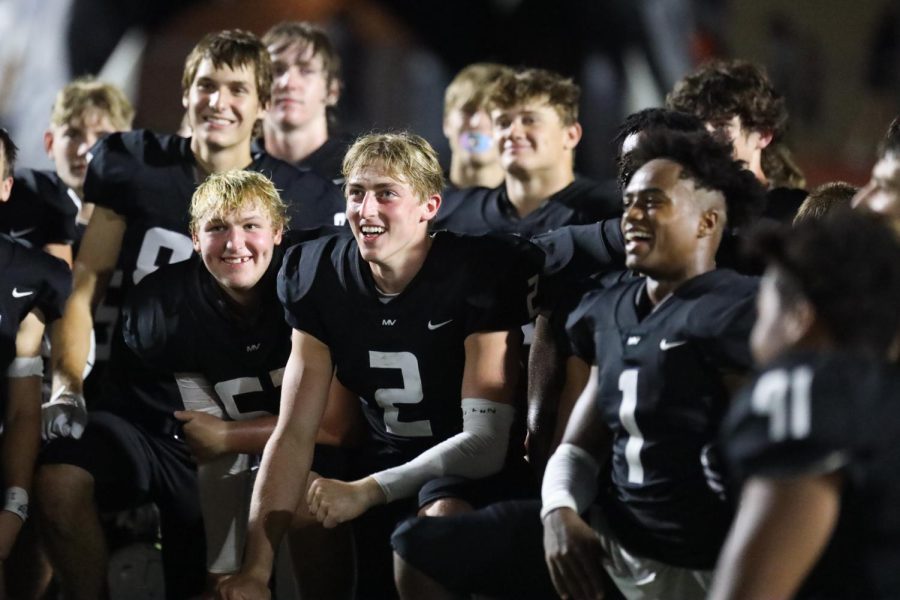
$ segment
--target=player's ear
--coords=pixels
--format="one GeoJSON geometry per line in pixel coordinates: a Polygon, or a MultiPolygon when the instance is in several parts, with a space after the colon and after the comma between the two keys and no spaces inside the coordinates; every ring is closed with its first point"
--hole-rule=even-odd
{"type": "Polygon", "coordinates": [[[577,122],[565,127],[565,133],[566,149],[574,149],[579,143],[583,133],[582,126],[577,122]]]}
{"type": "Polygon", "coordinates": [[[0,182],[0,202],[6,202],[10,197],[14,181],[13,176],[2,178],[2,182],[0,182]]]}
{"type": "Polygon", "coordinates": [[[194,250],[198,253],[200,253],[200,243],[198,235],[196,231],[192,229],[191,233],[192,243],[194,250]]]}
{"type": "Polygon", "coordinates": [[[786,318],[783,325],[790,340],[798,341],[804,338],[814,335],[817,328],[817,317],[815,309],[811,303],[804,298],[799,298],[788,309],[786,318]]]}
{"type": "Polygon", "coordinates": [[[43,135],[43,143],[44,149],[48,156],[52,159],[53,138],[53,134],[51,130],[46,130],[43,135]]]}
{"type": "Polygon", "coordinates": [[[422,221],[427,221],[431,220],[436,216],[442,201],[440,194],[434,194],[426,199],[423,205],[422,221]]]}
{"type": "Polygon", "coordinates": [[[723,216],[719,210],[715,208],[711,208],[702,212],[700,218],[698,229],[698,237],[702,238],[707,237],[718,231],[720,221],[723,216]]]}
{"type": "Polygon", "coordinates": [[[283,226],[278,226],[275,230],[274,236],[273,237],[275,245],[279,245],[282,241],[283,235],[283,230],[284,230],[283,226]]]}
{"type": "Polygon", "coordinates": [[[328,82],[328,89],[326,95],[325,102],[326,106],[335,106],[338,102],[340,95],[340,81],[336,78],[335,78],[328,82]]]}

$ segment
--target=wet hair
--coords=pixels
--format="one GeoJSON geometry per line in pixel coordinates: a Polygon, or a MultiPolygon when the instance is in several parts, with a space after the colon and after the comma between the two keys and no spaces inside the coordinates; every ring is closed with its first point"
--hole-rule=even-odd
{"type": "Polygon", "coordinates": [[[805,299],[813,306],[818,322],[825,327],[835,342],[841,347],[877,358],[885,357],[900,330],[900,272],[900,239],[880,215],[846,209],[833,211],[821,220],[804,222],[793,228],[785,226],[757,231],[750,237],[751,251],[764,259],[775,271],[776,288],[785,303],[790,304],[805,299]]]}
{"type": "Polygon", "coordinates": [[[852,199],[858,190],[857,187],[845,182],[839,181],[822,184],[814,189],[806,198],[799,208],[793,222],[794,226],[807,221],[819,220],[833,210],[850,207],[852,199]]]}
{"type": "Polygon", "coordinates": [[[735,229],[747,225],[760,214],[765,204],[765,190],[750,171],[745,169],[742,162],[734,159],[730,143],[712,135],[705,131],[689,132],[672,131],[664,129],[652,129],[645,132],[629,156],[636,169],[654,159],[667,159],[678,163],[682,168],[681,178],[691,178],[696,187],[721,192],[725,198],[728,227],[735,229]]]}
{"type": "Polygon", "coordinates": [[[542,69],[527,69],[519,71],[512,71],[502,74],[492,87],[486,101],[488,109],[507,109],[534,100],[545,100],[558,114],[563,124],[567,126],[575,124],[578,119],[578,107],[580,96],[580,88],[571,80],[551,71],[542,69]]]}
{"type": "Polygon", "coordinates": [[[784,133],[788,117],[784,99],[774,88],[762,67],[746,60],[714,60],[703,65],[693,73],[680,80],[666,98],[666,108],[691,113],[715,127],[720,127],[735,116],[740,117],[742,127],[748,131],[771,132],[776,139],[784,133]]]}
{"type": "Polygon", "coordinates": [[[259,207],[269,216],[273,228],[286,227],[289,220],[286,206],[271,180],[258,172],[245,170],[232,170],[221,173],[212,174],[200,184],[193,194],[189,210],[190,218],[190,231],[196,235],[203,221],[236,213],[244,209],[259,207]]]}
{"type": "Polygon", "coordinates": [[[4,162],[4,167],[3,171],[0,175],[5,179],[13,176],[15,164],[18,152],[18,148],[13,141],[8,131],[4,128],[0,128],[0,145],[2,147],[4,162]]]}
{"type": "Polygon", "coordinates": [[[893,119],[880,145],[879,152],[879,156],[882,157],[889,153],[900,156],[900,115],[899,115],[893,119]]]}
{"type": "Polygon", "coordinates": [[[406,183],[423,203],[430,196],[441,194],[444,186],[443,174],[436,152],[424,138],[408,132],[374,133],[362,136],[356,140],[346,153],[342,166],[342,174],[349,181],[351,174],[358,170],[370,166],[379,166],[384,175],[406,183]]]}
{"type": "Polygon", "coordinates": [[[182,80],[182,89],[185,94],[194,82],[199,66],[204,59],[209,59],[216,68],[227,67],[232,69],[245,68],[252,68],[255,78],[256,92],[261,105],[267,105],[271,97],[272,77],[272,63],[267,49],[256,35],[247,31],[235,29],[210,33],[204,36],[192,50],[186,59],[182,80]]]}
{"type": "Polygon", "coordinates": [[[512,73],[512,69],[504,65],[495,63],[474,63],[463,68],[453,79],[445,90],[444,101],[444,118],[451,110],[458,109],[474,112],[485,107],[487,97],[491,86],[502,75],[512,73]]]}
{"type": "Polygon", "coordinates": [[[73,119],[83,116],[86,111],[93,109],[105,114],[114,128],[118,130],[127,130],[131,129],[135,111],[131,103],[121,89],[112,84],[100,81],[90,76],[76,79],[65,86],[57,93],[51,112],[50,123],[54,126],[63,126],[69,124],[73,119]]]}
{"type": "Polygon", "coordinates": [[[657,128],[679,131],[705,131],[704,123],[697,117],[687,113],[661,108],[649,108],[628,115],[619,127],[613,141],[616,152],[617,180],[620,190],[624,189],[636,169],[632,161],[622,154],[622,148],[626,139],[631,135],[657,128]]]}

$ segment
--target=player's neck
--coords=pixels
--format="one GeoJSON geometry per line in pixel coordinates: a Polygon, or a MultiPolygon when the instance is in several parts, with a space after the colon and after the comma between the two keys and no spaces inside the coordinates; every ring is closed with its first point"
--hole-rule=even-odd
{"type": "Polygon", "coordinates": [[[375,284],[379,291],[387,295],[402,293],[421,269],[426,259],[432,243],[432,237],[427,235],[422,239],[407,246],[401,256],[396,256],[394,261],[382,262],[368,261],[375,284]]]}
{"type": "Polygon", "coordinates": [[[250,139],[231,147],[223,148],[215,148],[201,143],[195,136],[191,141],[191,150],[200,169],[207,174],[218,173],[238,169],[243,169],[249,166],[252,161],[250,139]]]}
{"type": "Polygon", "coordinates": [[[646,288],[648,296],[653,306],[656,306],[677,290],[681,286],[692,279],[715,269],[715,260],[698,253],[693,263],[686,264],[680,272],[659,276],[647,275],[646,288]]]}
{"type": "Polygon", "coordinates": [[[574,174],[571,168],[554,168],[526,173],[506,172],[505,183],[508,197],[520,217],[524,217],[540,207],[549,197],[565,188],[574,181],[574,174]]]}
{"type": "Polygon", "coordinates": [[[459,160],[452,159],[450,168],[449,177],[452,184],[459,188],[482,187],[491,188],[495,188],[502,184],[504,180],[504,172],[499,163],[494,163],[486,165],[479,165],[459,160]]]}
{"type": "Polygon", "coordinates": [[[762,168],[762,150],[753,153],[753,157],[747,167],[764,187],[768,187],[769,182],[762,168]]]}
{"type": "Polygon", "coordinates": [[[328,140],[328,132],[327,121],[324,117],[312,121],[306,125],[288,130],[279,129],[265,120],[263,124],[265,149],[270,155],[290,163],[297,163],[305,159],[323,145],[328,140]]]}

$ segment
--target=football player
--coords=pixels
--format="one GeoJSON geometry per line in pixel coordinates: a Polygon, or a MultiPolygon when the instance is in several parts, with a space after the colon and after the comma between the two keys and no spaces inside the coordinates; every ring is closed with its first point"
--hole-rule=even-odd
{"type": "Polygon", "coordinates": [[[100,597],[105,581],[105,548],[96,509],[116,510],[153,500],[160,510],[167,595],[180,599],[201,592],[204,582],[203,531],[197,494],[195,468],[173,412],[185,408],[172,377],[143,363],[125,346],[119,323],[116,329],[103,393],[91,400],[93,411],[87,422],[81,376],[88,352],[94,302],[105,294],[109,281],[118,279],[123,294],[160,265],[186,260],[194,253],[188,226],[188,206],[193,192],[208,174],[244,168],[265,173],[281,192],[293,221],[298,227],[332,224],[343,209],[339,191],[329,181],[266,155],[251,156],[252,131],[267,107],[271,90],[271,61],[265,48],[255,35],[237,30],[207,34],[186,59],[183,77],[183,99],[194,136],[189,139],[142,130],[107,135],[94,149],[85,180],[85,200],[97,204],[74,265],[74,288],[53,339],[54,397],[43,409],[47,437],[68,436],[51,442],[44,450],[36,482],[39,508],[47,524],[47,549],[66,593],[75,599],[100,597]]]}
{"type": "Polygon", "coordinates": [[[0,378],[0,411],[3,421],[2,441],[0,445],[0,480],[4,494],[4,504],[0,513],[0,596],[5,597],[4,569],[15,541],[29,513],[29,497],[35,463],[40,443],[40,418],[42,361],[40,354],[42,336],[46,324],[58,318],[71,286],[71,273],[65,263],[39,250],[28,248],[4,238],[0,238],[0,367],[4,375],[0,378]]]}
{"type": "Polygon", "coordinates": [[[550,71],[531,69],[501,74],[490,89],[486,102],[493,125],[493,137],[505,175],[504,183],[498,188],[472,188],[455,191],[447,197],[435,221],[434,228],[466,233],[508,232],[530,237],[569,224],[591,223],[620,214],[621,208],[616,195],[602,185],[575,175],[573,165],[575,148],[581,138],[582,130],[578,120],[578,101],[581,90],[572,81],[550,71]]]}
{"type": "Polygon", "coordinates": [[[869,183],[861,189],[854,197],[852,201],[852,206],[884,215],[891,219],[896,230],[900,235],[900,115],[893,120],[881,145],[877,162],[874,166],[869,183]]]}
{"type": "Polygon", "coordinates": [[[378,531],[365,522],[379,508],[393,508],[379,538],[363,538],[368,557],[360,560],[360,593],[368,597],[394,596],[392,589],[367,587],[369,582],[391,573],[389,534],[396,519],[411,512],[441,514],[469,508],[469,500],[425,493],[422,484],[449,475],[480,480],[503,470],[514,411],[510,403],[517,377],[522,325],[530,319],[528,306],[535,296],[539,253],[532,245],[512,237],[468,237],[444,232],[428,235],[428,225],[440,207],[443,179],[435,152],[422,138],[409,134],[375,134],[358,139],[345,158],[347,213],[353,235],[334,235],[296,246],[287,254],[279,278],[279,295],[293,331],[292,349],[285,373],[278,425],[267,446],[254,494],[244,566],[238,576],[219,587],[222,598],[264,598],[275,547],[305,492],[312,511],[327,527],[349,521],[364,531],[378,531]],[[369,435],[356,467],[360,478],[348,482],[320,479],[305,487],[315,437],[333,369],[341,383],[362,399],[369,435]]]}
{"type": "Polygon", "coordinates": [[[887,361],[892,350],[896,353],[900,318],[900,244],[892,231],[874,216],[837,210],[819,221],[759,237],[757,248],[770,262],[760,287],[757,319],[751,340],[755,360],[763,371],[737,401],[728,416],[722,437],[730,464],[741,485],[739,510],[719,561],[710,598],[894,598],[900,596],[900,523],[898,512],[900,458],[896,450],[900,421],[896,414],[900,388],[900,372],[887,361]]]}
{"type": "Polygon", "coordinates": [[[731,147],[704,133],[684,133],[659,130],[646,132],[633,152],[641,165],[625,188],[622,223],[627,266],[644,276],[588,294],[568,321],[574,356],[591,375],[576,403],[559,447],[547,463],[542,489],[545,558],[559,595],[584,599],[602,594],[601,569],[605,569],[625,597],[704,598],[714,564],[731,518],[731,508],[722,496],[720,476],[715,468],[715,433],[729,403],[732,384],[750,368],[748,338],[753,319],[756,280],[726,269],[716,269],[715,257],[727,221],[738,228],[763,192],[755,177],[731,157],[731,147]]]}

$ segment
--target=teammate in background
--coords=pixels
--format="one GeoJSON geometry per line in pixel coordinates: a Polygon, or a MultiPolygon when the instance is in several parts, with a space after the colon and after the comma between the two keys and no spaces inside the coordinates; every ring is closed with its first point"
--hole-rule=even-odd
{"type": "Polygon", "coordinates": [[[795,226],[806,221],[819,220],[832,211],[851,207],[853,198],[859,190],[856,186],[843,182],[838,181],[823,184],[811,191],[798,210],[793,222],[795,226]]]}
{"type": "Polygon", "coordinates": [[[244,565],[240,574],[220,587],[221,598],[266,598],[274,551],[304,494],[317,517],[327,527],[353,520],[364,556],[359,559],[361,597],[393,597],[393,585],[369,587],[372,577],[391,573],[389,535],[398,518],[413,513],[440,515],[471,508],[474,499],[427,494],[427,482],[450,475],[476,479],[488,478],[503,469],[514,410],[510,403],[517,378],[522,324],[529,320],[528,299],[534,296],[538,265],[534,247],[515,238],[467,237],[445,232],[428,235],[429,222],[439,210],[443,180],[435,152],[422,138],[409,134],[385,134],[360,137],[345,157],[347,211],[352,235],[339,234],[302,244],[289,251],[279,276],[279,295],[293,331],[292,349],[285,373],[278,425],[267,446],[254,494],[244,565]],[[361,478],[348,482],[319,479],[307,488],[306,482],[316,433],[334,370],[339,381],[362,399],[369,432],[356,469],[361,478]],[[377,527],[366,523],[376,519],[387,522],[377,527]]]}
{"type": "Polygon", "coordinates": [[[434,228],[466,233],[481,234],[489,232],[515,233],[529,237],[569,224],[590,223],[618,215],[621,209],[618,199],[601,184],[576,176],[573,169],[574,151],[583,133],[578,118],[579,87],[571,81],[546,70],[530,69],[524,71],[503,73],[490,89],[486,102],[492,119],[494,140],[504,172],[504,183],[495,189],[473,188],[454,192],[447,197],[435,221],[434,228]]]}
{"type": "MultiPolygon", "coordinates": [[[[773,87],[763,69],[751,62],[740,60],[718,60],[707,63],[677,83],[666,99],[666,107],[693,114],[703,120],[709,130],[720,131],[732,141],[735,159],[742,160],[761,183],[769,188],[765,215],[783,222],[791,222],[806,195],[806,191],[791,186],[791,182],[774,180],[763,168],[763,154],[771,144],[781,144],[787,125],[788,115],[784,99],[773,87]]],[[[781,147],[778,152],[786,152],[786,148],[781,147]]],[[[777,157],[769,162],[780,161],[777,157]]]]}
{"type": "Polygon", "coordinates": [[[486,101],[491,86],[502,75],[513,72],[510,68],[503,65],[491,63],[475,63],[464,68],[456,75],[446,89],[444,97],[443,131],[451,150],[448,188],[460,189],[474,187],[496,188],[504,182],[504,173],[497,146],[494,141],[492,124],[486,101]]]}
{"type": "Polygon", "coordinates": [[[881,218],[847,212],[832,213],[824,219],[758,238],[757,250],[770,259],[758,299],[759,314],[751,339],[755,361],[764,370],[733,406],[722,435],[730,465],[742,486],[738,513],[718,563],[711,598],[716,600],[752,598],[892,598],[900,596],[900,574],[894,566],[900,561],[900,522],[898,512],[900,458],[895,450],[900,424],[896,414],[900,388],[900,371],[886,363],[900,333],[900,242],[881,218]]]}
{"type": "Polygon", "coordinates": [[[559,595],[583,598],[602,594],[601,564],[626,598],[653,597],[704,598],[707,591],[712,569],[732,516],[715,467],[715,434],[730,400],[730,384],[750,369],[748,339],[753,320],[756,280],[715,266],[715,256],[727,221],[738,228],[746,218],[745,211],[764,193],[752,174],[731,158],[730,147],[703,133],[677,133],[660,130],[646,133],[633,153],[643,163],[625,188],[623,224],[627,266],[645,276],[589,294],[568,321],[574,354],[590,372],[589,382],[577,401],[561,443],[547,464],[542,489],[544,546],[551,577],[559,595]],[[589,523],[579,516],[590,509],[589,523]],[[610,470],[600,469],[610,459],[610,470]]]}
{"type": "Polygon", "coordinates": [[[4,238],[0,238],[0,371],[0,411],[3,421],[0,449],[0,482],[3,490],[4,504],[0,513],[0,596],[5,597],[5,568],[18,535],[29,513],[29,500],[35,463],[40,444],[41,417],[40,413],[42,362],[40,354],[41,342],[45,325],[59,317],[71,284],[71,273],[64,263],[38,250],[29,249],[4,238]]]}
{"type": "Polygon", "coordinates": [[[858,208],[885,215],[894,223],[894,227],[900,235],[900,115],[891,123],[879,150],[878,160],[874,166],[869,183],[860,190],[853,199],[852,206],[858,208]]]}
{"type": "MultiPolygon", "coordinates": [[[[274,427],[284,369],[290,350],[290,328],[285,324],[276,293],[275,277],[283,255],[280,248],[320,234],[320,229],[286,233],[287,208],[271,182],[258,172],[238,170],[209,176],[195,191],[190,207],[192,240],[197,254],[187,261],[162,267],[133,288],[123,310],[123,331],[126,343],[140,358],[177,378],[186,409],[174,414],[183,424],[184,437],[199,465],[201,502],[207,539],[207,566],[214,579],[240,568],[255,459],[246,455],[260,455],[274,427]]],[[[313,518],[294,542],[296,556],[303,556],[298,581],[303,597],[342,597],[342,586],[352,587],[353,575],[349,532],[325,533],[313,518]]],[[[331,446],[345,444],[358,420],[358,400],[332,396],[317,441],[331,446]]],[[[333,477],[335,468],[328,465],[329,448],[318,445],[315,472],[333,477]]],[[[342,388],[333,385],[333,395],[342,388]]]]}
{"type": "Polygon", "coordinates": [[[263,44],[251,33],[234,30],[205,35],[187,58],[183,76],[183,104],[188,111],[193,137],[189,139],[142,130],[108,135],[93,150],[84,184],[85,200],[97,204],[74,266],[74,288],[53,338],[54,397],[43,410],[47,437],[59,437],[43,449],[36,485],[48,552],[68,598],[96,598],[102,596],[106,577],[106,550],[97,510],[117,510],[152,501],[160,508],[163,564],[168,598],[185,598],[202,592],[205,572],[202,529],[195,468],[173,412],[184,408],[175,381],[166,373],[143,364],[124,344],[119,323],[114,334],[106,383],[99,397],[90,398],[92,411],[88,420],[81,378],[88,352],[94,301],[102,296],[115,269],[122,269],[122,293],[163,264],[184,261],[194,253],[188,226],[188,208],[192,193],[208,174],[247,168],[267,175],[281,192],[293,222],[301,228],[332,223],[342,212],[340,193],[329,181],[263,154],[251,156],[251,132],[268,104],[271,87],[271,61],[263,44]]]}
{"type": "Polygon", "coordinates": [[[263,121],[264,142],[265,150],[273,156],[301,167],[309,168],[337,184],[344,182],[341,172],[342,161],[351,140],[343,136],[337,136],[333,130],[336,124],[335,112],[342,88],[340,58],[325,30],[318,26],[307,22],[282,22],[272,27],[262,38],[271,56],[274,72],[271,107],[263,121]]]}

